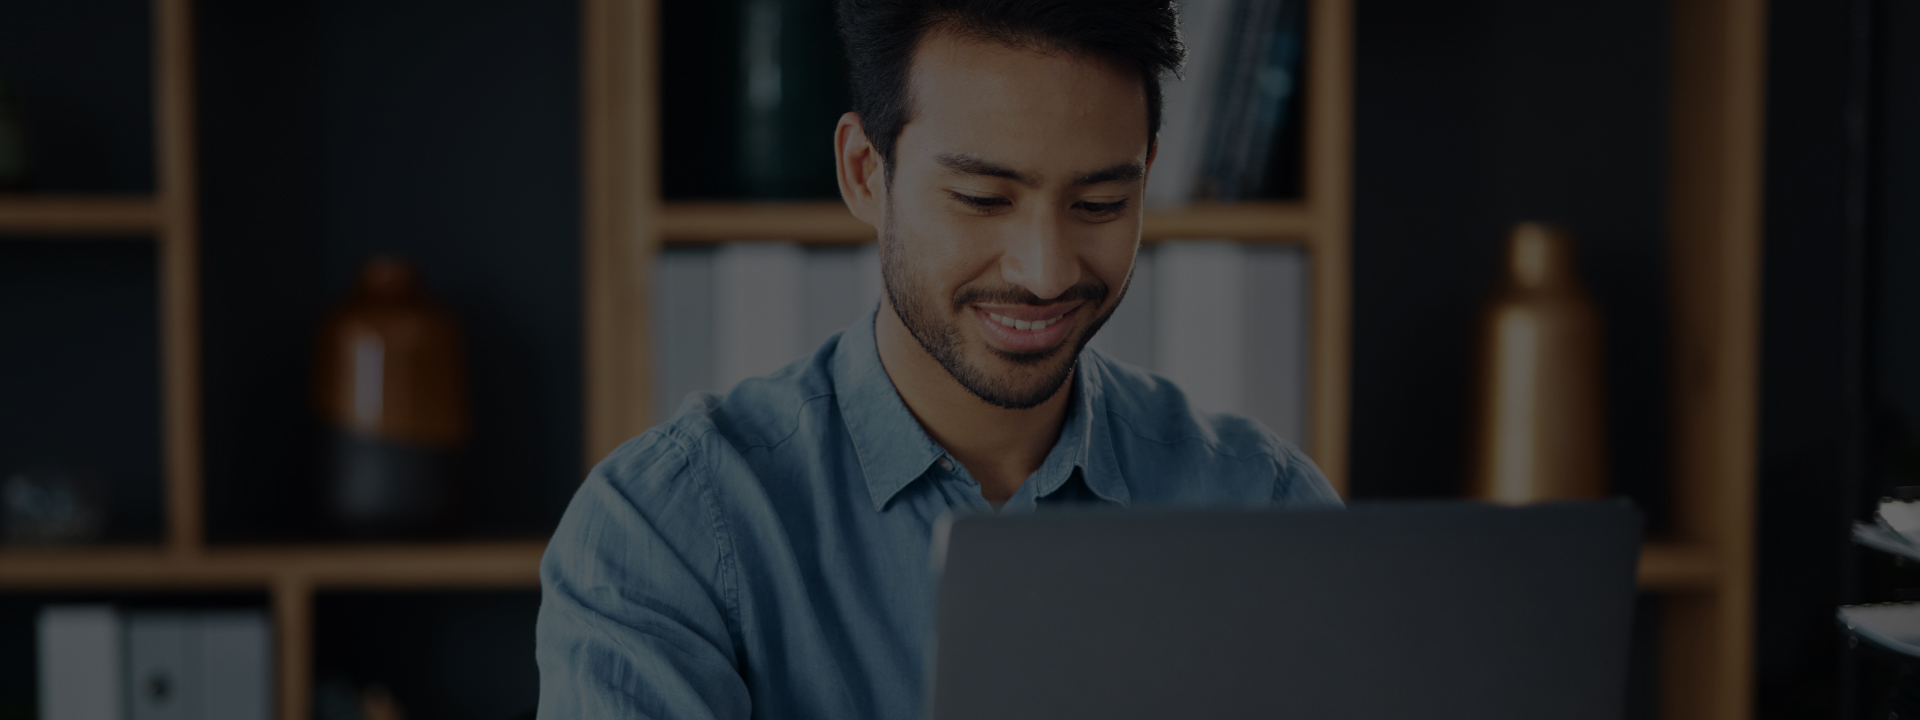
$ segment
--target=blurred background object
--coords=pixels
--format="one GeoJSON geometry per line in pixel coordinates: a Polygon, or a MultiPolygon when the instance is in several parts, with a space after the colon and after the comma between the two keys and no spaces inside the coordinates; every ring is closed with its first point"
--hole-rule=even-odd
{"type": "Polygon", "coordinates": [[[668,198],[719,198],[778,199],[837,197],[832,140],[833,127],[849,108],[846,61],[835,27],[833,3],[814,0],[718,0],[661,3],[660,63],[661,101],[677,111],[661,116],[662,194],[668,198]]]}
{"type": "Polygon", "coordinates": [[[31,163],[28,131],[21,113],[16,106],[17,101],[5,76],[0,75],[0,192],[20,191],[26,188],[31,163]]]}
{"type": "Polygon", "coordinates": [[[457,322],[450,311],[427,297],[416,268],[397,257],[382,255],[367,260],[360,268],[351,294],[331,311],[321,325],[315,349],[314,402],[326,428],[327,462],[325,493],[333,521],[352,536],[383,537],[430,534],[447,522],[460,453],[470,429],[465,351],[457,322]]]}
{"type": "Polygon", "coordinates": [[[1301,190],[1302,66],[1306,34],[1306,0],[1186,0],[1180,3],[1183,39],[1189,54],[1182,74],[1164,83],[1163,119],[1147,201],[1158,206],[1178,206],[1205,200],[1236,201],[1299,197],[1301,190]]]}
{"type": "Polygon", "coordinates": [[[1594,499],[1606,496],[1606,460],[1604,412],[1603,327],[1597,309],[1576,272],[1573,241],[1563,229],[1525,221],[1510,231],[1499,283],[1480,313],[1476,341],[1474,406],[1468,492],[1473,498],[1507,504],[1557,500],[1594,499]]]}
{"type": "Polygon", "coordinates": [[[14,473],[0,483],[0,517],[7,543],[18,545],[57,545],[87,543],[101,539],[110,505],[106,488],[84,468],[42,467],[14,473]]]}

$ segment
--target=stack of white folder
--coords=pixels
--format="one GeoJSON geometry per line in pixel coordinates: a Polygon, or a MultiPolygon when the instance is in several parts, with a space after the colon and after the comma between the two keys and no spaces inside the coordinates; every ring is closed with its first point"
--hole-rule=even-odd
{"type": "Polygon", "coordinates": [[[40,720],[266,720],[270,717],[273,668],[270,626],[264,612],[241,610],[193,611],[121,611],[106,605],[57,605],[44,608],[37,619],[40,720]]]}

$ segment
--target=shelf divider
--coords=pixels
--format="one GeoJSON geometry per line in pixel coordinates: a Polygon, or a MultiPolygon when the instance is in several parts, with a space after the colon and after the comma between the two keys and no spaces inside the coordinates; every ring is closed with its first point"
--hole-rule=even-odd
{"type": "MultiPolygon", "coordinates": [[[[854,217],[840,201],[839,200],[765,202],[683,201],[666,203],[661,212],[660,230],[667,243],[692,244],[733,240],[784,240],[818,244],[863,243],[875,240],[874,229],[854,217]]],[[[1314,221],[1307,206],[1290,200],[1235,203],[1208,203],[1178,208],[1147,208],[1142,236],[1148,242],[1172,239],[1230,239],[1246,241],[1309,244],[1314,236],[1314,221]]]]}
{"type": "Polygon", "coordinates": [[[12,235],[81,236],[123,235],[153,235],[159,231],[161,214],[158,201],[149,195],[58,195],[0,194],[0,233],[12,235]]]}

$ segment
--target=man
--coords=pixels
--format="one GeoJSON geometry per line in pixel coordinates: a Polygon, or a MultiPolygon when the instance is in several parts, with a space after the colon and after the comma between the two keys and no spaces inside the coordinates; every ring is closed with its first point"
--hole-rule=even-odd
{"type": "Polygon", "coordinates": [[[725,396],[695,395],[674,419],[625,444],[594,469],[570,506],[544,558],[537,638],[542,717],[765,718],[907,718],[923,714],[934,579],[929,566],[931,527],[945,513],[1026,512],[1054,505],[1267,504],[1333,505],[1340,501],[1310,460],[1250,419],[1196,412],[1168,381],[1083,348],[1124,297],[1140,236],[1142,200],[1160,115],[1159,79],[1181,61],[1175,13],[1168,0],[841,0],[841,28],[852,63],[856,110],[842,117],[834,137],[842,196],[853,214],[879,230],[885,294],[876,311],[775,375],[742,382],[725,396]]]}

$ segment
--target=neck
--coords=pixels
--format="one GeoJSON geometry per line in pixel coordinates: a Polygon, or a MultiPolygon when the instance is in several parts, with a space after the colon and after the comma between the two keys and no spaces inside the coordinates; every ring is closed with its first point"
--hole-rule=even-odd
{"type": "Polygon", "coordinates": [[[962,386],[912,335],[899,318],[889,299],[884,298],[875,323],[877,349],[883,366],[904,403],[930,437],[948,451],[981,486],[983,498],[997,505],[1006,501],[1045,460],[1061,433],[1071,393],[1072,376],[1047,400],[1032,408],[1015,410],[990,405],[962,386]]]}

